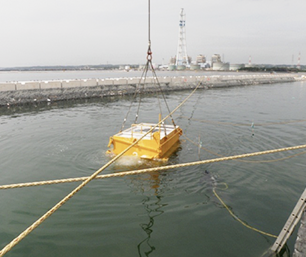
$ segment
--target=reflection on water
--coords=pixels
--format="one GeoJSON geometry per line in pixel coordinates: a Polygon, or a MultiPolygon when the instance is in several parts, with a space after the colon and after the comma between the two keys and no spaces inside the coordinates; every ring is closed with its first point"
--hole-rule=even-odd
{"type": "Polygon", "coordinates": [[[136,188],[138,192],[141,192],[145,197],[142,201],[142,206],[144,207],[147,217],[147,223],[141,223],[140,226],[147,235],[137,246],[139,257],[148,256],[155,250],[155,246],[150,243],[151,235],[153,233],[153,229],[154,223],[156,218],[164,213],[163,207],[167,205],[162,203],[162,197],[159,192],[161,190],[160,187],[161,182],[160,178],[161,174],[158,172],[151,172],[142,176],[136,176],[131,179],[135,191],[136,188]],[[145,196],[149,194],[151,196],[145,196]]]}
{"type": "Polygon", "coordinates": [[[148,218],[148,222],[146,223],[141,223],[140,226],[147,235],[147,237],[139,243],[137,247],[139,256],[141,257],[144,256],[148,256],[155,250],[155,246],[151,245],[150,241],[153,230],[154,222],[157,217],[164,213],[162,209],[163,207],[162,201],[162,197],[157,195],[151,197],[153,198],[147,197],[142,201],[142,203],[147,213],[148,218]]]}

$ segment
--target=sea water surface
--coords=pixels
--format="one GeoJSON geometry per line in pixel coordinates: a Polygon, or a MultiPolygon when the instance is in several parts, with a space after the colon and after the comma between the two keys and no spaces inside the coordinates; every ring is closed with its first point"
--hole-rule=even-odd
{"type": "MultiPolygon", "coordinates": [[[[232,217],[214,194],[214,189],[235,215],[252,227],[272,234],[278,235],[304,189],[306,180],[306,155],[300,150],[245,159],[249,162],[235,161],[221,162],[138,175],[92,181],[9,252],[6,256],[25,257],[84,256],[167,257],[172,256],[259,257],[273,244],[275,239],[248,229],[232,217]]],[[[109,138],[120,130],[122,122],[133,99],[126,97],[94,100],[59,102],[48,105],[0,108],[0,185],[53,179],[89,176],[110,160],[105,154],[109,138]]],[[[249,86],[197,91],[174,115],[175,122],[184,130],[179,150],[169,159],[169,164],[175,164],[305,144],[306,118],[306,82],[249,86]]],[[[75,188],[79,183],[74,183],[14,189],[0,190],[0,245],[1,249],[75,188]]],[[[158,101],[155,94],[142,97],[139,122],[158,122],[158,101]]],[[[190,92],[165,94],[170,110],[174,109],[190,92]]],[[[115,173],[119,171],[150,166],[150,162],[131,167],[123,162],[111,166],[101,173],[115,173]]],[[[132,123],[136,113],[138,99],[134,100],[127,126],[132,123]]],[[[289,250],[293,252],[296,235],[296,230],[288,241],[289,250]]]]}

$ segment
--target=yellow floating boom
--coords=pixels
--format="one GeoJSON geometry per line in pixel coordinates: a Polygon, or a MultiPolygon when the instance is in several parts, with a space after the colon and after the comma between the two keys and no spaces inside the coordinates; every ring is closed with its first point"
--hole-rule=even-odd
{"type": "MultiPolygon", "coordinates": [[[[137,156],[144,159],[155,160],[167,160],[174,151],[178,148],[179,144],[179,138],[182,134],[182,130],[178,126],[161,124],[153,130],[127,152],[123,155],[130,156],[137,156]]],[[[110,138],[108,146],[109,148],[113,144],[113,148],[108,150],[106,153],[111,156],[119,154],[134,142],[141,137],[153,127],[157,124],[141,123],[139,124],[133,124],[130,128],[118,133],[110,138]]]]}

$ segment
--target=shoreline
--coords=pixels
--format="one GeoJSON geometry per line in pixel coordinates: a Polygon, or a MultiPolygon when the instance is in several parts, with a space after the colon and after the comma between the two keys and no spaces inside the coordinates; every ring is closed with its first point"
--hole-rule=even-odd
{"type": "MultiPolygon", "coordinates": [[[[160,92],[161,91],[152,77],[147,77],[144,87],[141,91],[138,87],[140,79],[139,77],[129,77],[131,78],[93,79],[55,80],[12,82],[0,83],[0,107],[18,105],[44,103],[80,99],[101,98],[113,96],[120,96],[134,94],[136,89],[140,93],[144,94],[160,92]]],[[[199,76],[160,77],[157,78],[162,90],[165,92],[191,90],[195,88],[200,83],[200,89],[206,89],[241,86],[290,82],[306,80],[306,75],[288,74],[257,74],[255,75],[221,75],[199,76]]]]}

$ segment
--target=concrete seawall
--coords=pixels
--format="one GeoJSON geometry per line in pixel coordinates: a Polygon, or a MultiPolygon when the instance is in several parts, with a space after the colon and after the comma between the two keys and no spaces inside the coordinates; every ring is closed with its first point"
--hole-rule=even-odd
{"type": "MultiPolygon", "coordinates": [[[[0,83],[0,106],[17,105],[44,102],[92,98],[122,95],[126,95],[135,93],[135,89],[139,90],[137,86],[141,78],[114,78],[112,79],[62,80],[12,82],[0,83]]],[[[222,76],[193,76],[171,77],[157,77],[163,92],[186,90],[190,90],[195,88],[200,82],[200,88],[205,89],[221,87],[244,86],[248,85],[267,84],[285,82],[293,82],[299,80],[305,80],[306,77],[296,74],[259,74],[255,75],[244,75],[222,76]]],[[[146,78],[145,86],[142,93],[149,93],[158,92],[159,89],[152,77],[146,78]]]]}

